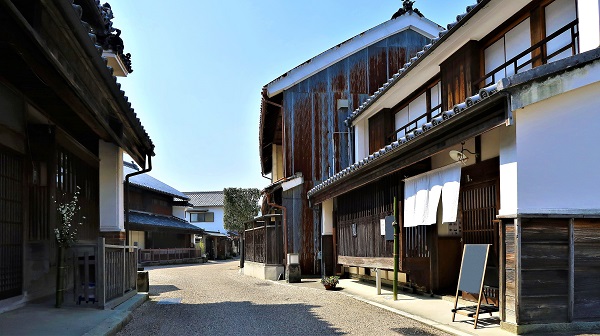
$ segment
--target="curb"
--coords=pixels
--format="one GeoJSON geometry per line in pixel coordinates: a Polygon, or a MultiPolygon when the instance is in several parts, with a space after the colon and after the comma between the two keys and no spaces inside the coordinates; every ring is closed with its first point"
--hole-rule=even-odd
{"type": "MultiPolygon", "coordinates": [[[[335,293],[339,293],[354,299],[377,307],[395,313],[399,315],[429,326],[436,329],[453,335],[460,336],[473,336],[473,334],[464,332],[450,326],[416,315],[390,307],[380,303],[369,300],[353,294],[346,293],[342,291],[335,291],[335,293]]],[[[321,289],[309,287],[302,287],[296,286],[292,284],[286,283],[282,283],[278,281],[268,280],[269,281],[279,285],[301,288],[305,288],[313,290],[321,290],[321,289]]]]}
{"type": "Polygon", "coordinates": [[[111,316],[104,320],[98,325],[88,332],[83,335],[86,336],[110,336],[114,335],[124,328],[132,319],[132,311],[136,309],[149,299],[148,293],[138,293],[130,299],[113,309],[111,316]]]}

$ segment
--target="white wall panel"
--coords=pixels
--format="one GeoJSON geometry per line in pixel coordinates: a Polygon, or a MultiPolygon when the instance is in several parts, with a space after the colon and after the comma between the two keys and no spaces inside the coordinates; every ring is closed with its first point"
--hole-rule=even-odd
{"type": "Polygon", "coordinates": [[[600,141],[600,133],[598,129],[600,122],[600,115],[597,111],[600,104],[600,82],[553,97],[531,105],[517,111],[517,152],[519,168],[518,173],[518,207],[520,213],[583,211],[591,209],[600,209],[600,175],[598,169],[600,165],[600,151],[596,148],[600,141]]]}

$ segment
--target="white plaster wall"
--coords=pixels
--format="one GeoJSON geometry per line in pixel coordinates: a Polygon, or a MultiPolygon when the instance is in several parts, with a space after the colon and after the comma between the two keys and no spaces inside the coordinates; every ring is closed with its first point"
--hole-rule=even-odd
{"type": "Polygon", "coordinates": [[[224,216],[224,207],[194,207],[193,209],[189,209],[185,217],[190,223],[203,229],[209,231],[217,231],[221,233],[227,233],[227,229],[225,231],[223,218],[224,216]],[[190,222],[190,212],[194,212],[194,210],[206,210],[214,213],[214,222],[190,222]]]}
{"type": "Polygon", "coordinates": [[[143,231],[129,231],[129,237],[130,245],[135,245],[137,242],[137,246],[141,249],[145,249],[145,236],[143,231]]]}
{"type": "Polygon", "coordinates": [[[500,144],[501,134],[502,130],[500,129],[505,126],[500,126],[502,127],[497,127],[491,130],[486,132],[481,135],[481,160],[483,161],[500,156],[500,144]]]}
{"type": "Polygon", "coordinates": [[[186,220],[186,209],[188,209],[188,207],[184,206],[173,206],[172,208],[172,212],[173,216],[178,218],[186,220]]]}
{"type": "Polygon", "coordinates": [[[368,145],[369,141],[368,126],[368,120],[366,119],[355,124],[354,128],[355,130],[355,163],[361,160],[369,155],[368,151],[369,147],[368,145]]]}
{"type": "Polygon", "coordinates": [[[503,127],[499,128],[500,135],[499,139],[500,183],[500,204],[499,215],[504,216],[509,215],[513,215],[517,213],[518,198],[517,181],[517,161],[516,126],[503,127]]]}
{"type": "Polygon", "coordinates": [[[578,89],[564,93],[528,106],[515,112],[517,116],[516,132],[518,165],[518,213],[561,213],[572,212],[576,213],[592,211],[600,209],[600,176],[598,167],[600,167],[600,151],[597,147],[600,142],[600,114],[597,109],[600,104],[600,81],[578,89]]]}
{"type": "Polygon", "coordinates": [[[577,7],[579,22],[579,39],[580,51],[583,52],[596,48],[600,45],[600,0],[577,0],[577,7]]]}
{"type": "Polygon", "coordinates": [[[329,200],[325,200],[322,204],[322,227],[321,234],[324,235],[333,235],[333,199],[327,199],[329,200]]]}
{"type": "Polygon", "coordinates": [[[99,194],[100,232],[117,232],[124,231],[124,213],[123,158],[123,150],[119,147],[107,142],[99,140],[99,156],[100,160],[99,167],[99,194]]]}

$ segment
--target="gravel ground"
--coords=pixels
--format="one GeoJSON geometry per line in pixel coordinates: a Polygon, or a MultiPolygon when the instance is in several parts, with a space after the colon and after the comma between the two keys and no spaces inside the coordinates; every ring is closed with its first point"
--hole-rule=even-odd
{"type": "Polygon", "coordinates": [[[257,279],[239,274],[238,269],[239,261],[229,261],[185,266],[170,266],[147,268],[150,272],[150,300],[133,312],[133,320],[117,335],[339,335],[344,334],[367,335],[448,335],[433,328],[346,296],[341,293],[312,288],[290,286],[257,279]]]}

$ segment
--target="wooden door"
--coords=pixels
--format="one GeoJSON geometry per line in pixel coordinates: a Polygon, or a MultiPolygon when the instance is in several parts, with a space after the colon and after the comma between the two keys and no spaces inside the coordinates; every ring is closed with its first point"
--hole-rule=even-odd
{"type": "Polygon", "coordinates": [[[486,285],[485,293],[493,302],[497,303],[499,282],[498,274],[499,242],[499,229],[496,220],[499,206],[498,195],[498,180],[496,179],[464,187],[461,190],[461,203],[463,244],[491,244],[490,252],[484,285],[486,285]]]}
{"type": "Polygon", "coordinates": [[[420,226],[404,228],[403,232],[404,240],[404,269],[408,274],[410,282],[419,287],[424,287],[425,291],[432,291],[432,274],[431,269],[432,243],[432,237],[435,233],[434,229],[437,228],[433,225],[420,225],[420,226]]]}
{"type": "Polygon", "coordinates": [[[0,279],[0,300],[20,295],[22,290],[23,232],[23,166],[21,158],[0,148],[0,279]]]}

